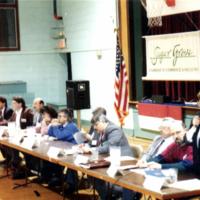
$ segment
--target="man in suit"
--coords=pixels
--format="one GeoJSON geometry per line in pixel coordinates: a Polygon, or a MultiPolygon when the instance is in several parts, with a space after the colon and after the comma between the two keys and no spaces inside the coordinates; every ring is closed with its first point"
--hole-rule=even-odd
{"type": "Polygon", "coordinates": [[[14,122],[15,122],[16,126],[16,128],[22,129],[26,129],[28,126],[32,126],[33,124],[33,114],[32,110],[26,107],[26,105],[25,100],[21,97],[15,96],[17,97],[13,97],[12,104],[13,109],[14,111],[12,115],[12,116],[9,121],[14,122]]]}
{"type": "Polygon", "coordinates": [[[162,120],[162,121],[159,128],[160,130],[160,135],[155,137],[152,143],[145,154],[142,157],[138,162],[137,165],[140,166],[147,164],[145,163],[151,160],[155,157],[163,152],[168,146],[174,142],[174,135],[173,137],[175,130],[176,122],[173,118],[167,117],[162,120]]]}
{"type": "MultiPolygon", "coordinates": [[[[8,121],[11,117],[13,113],[13,110],[7,107],[7,99],[1,96],[0,97],[0,126],[6,126],[8,121]]],[[[0,150],[2,154],[2,155],[4,158],[4,160],[0,162],[0,164],[5,164],[9,162],[11,158],[9,156],[7,152],[5,147],[1,145],[0,146],[0,150]]]]}
{"type": "Polygon", "coordinates": [[[7,125],[7,122],[11,117],[13,113],[13,110],[7,107],[7,99],[1,96],[0,97],[0,125],[7,125]]]}
{"type": "MultiPolygon", "coordinates": [[[[93,126],[91,124],[91,126],[88,133],[85,134],[85,136],[87,140],[91,147],[92,146],[97,146],[97,142],[99,139],[99,134],[95,131],[93,126]]],[[[97,114],[102,114],[106,116],[106,112],[107,113],[105,108],[101,107],[97,107],[92,113],[92,117],[93,116],[97,114]]]]}
{"type": "Polygon", "coordinates": [[[33,125],[36,126],[42,122],[42,112],[41,112],[44,107],[44,102],[42,98],[37,97],[37,98],[34,99],[33,104],[34,114],[33,121],[33,125]]]}
{"type": "MultiPolygon", "coordinates": [[[[12,104],[12,106],[14,111],[9,121],[14,122],[17,129],[25,129],[29,126],[32,126],[33,124],[33,114],[32,110],[26,107],[26,105],[25,100],[21,97],[15,96],[17,97],[13,97],[12,104]]],[[[17,150],[11,149],[10,152],[12,158],[11,161],[13,168],[13,172],[12,176],[14,179],[23,178],[25,175],[23,170],[21,170],[21,166],[20,165],[22,160],[19,155],[19,151],[17,150]]]]}
{"type": "Polygon", "coordinates": [[[167,149],[153,159],[151,160],[154,162],[147,163],[147,166],[151,168],[163,168],[161,169],[175,168],[179,170],[180,171],[187,171],[192,169],[193,163],[193,150],[192,146],[185,142],[184,137],[186,133],[185,129],[179,125],[177,123],[177,128],[174,136],[175,138],[175,142],[168,146],[167,149]]]}
{"type": "MultiPolygon", "coordinates": [[[[97,143],[97,150],[99,154],[108,154],[109,152],[110,147],[115,146],[116,146],[120,147],[121,151],[121,156],[134,156],[127,139],[122,129],[111,122],[106,118],[106,116],[101,113],[98,113],[94,114],[91,120],[91,124],[92,124],[94,129],[99,135],[99,139],[97,143]]],[[[106,200],[108,197],[107,184],[105,181],[98,179],[95,178],[95,188],[98,192],[101,199],[102,200],[106,200]]],[[[82,151],[86,152],[88,151],[86,148],[82,147],[82,151]]],[[[125,194],[124,192],[123,199],[126,199],[125,194]]],[[[132,193],[130,194],[133,196],[136,194],[132,193]]]]}

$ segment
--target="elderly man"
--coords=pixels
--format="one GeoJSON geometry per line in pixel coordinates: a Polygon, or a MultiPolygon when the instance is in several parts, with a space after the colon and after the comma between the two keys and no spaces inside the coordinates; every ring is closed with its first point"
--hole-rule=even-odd
{"type": "Polygon", "coordinates": [[[163,168],[161,169],[175,168],[179,170],[180,171],[187,171],[192,169],[193,163],[193,151],[192,146],[187,143],[184,138],[186,133],[185,129],[183,128],[181,124],[177,124],[177,126],[176,131],[174,136],[175,138],[175,142],[168,146],[167,149],[153,159],[151,160],[154,162],[147,163],[147,166],[151,168],[163,168]]]}
{"type": "Polygon", "coordinates": [[[37,126],[38,123],[41,123],[42,119],[42,114],[41,112],[44,106],[44,102],[42,98],[36,97],[38,98],[35,98],[33,102],[34,116],[33,121],[33,125],[37,126]]]}
{"type": "Polygon", "coordinates": [[[164,151],[168,146],[174,142],[174,137],[173,137],[175,130],[174,131],[176,122],[173,118],[166,117],[168,118],[164,118],[161,123],[159,128],[161,133],[160,135],[155,137],[152,143],[146,153],[142,156],[141,160],[138,161],[138,166],[141,166],[147,162],[151,160],[158,155],[164,151]]]}

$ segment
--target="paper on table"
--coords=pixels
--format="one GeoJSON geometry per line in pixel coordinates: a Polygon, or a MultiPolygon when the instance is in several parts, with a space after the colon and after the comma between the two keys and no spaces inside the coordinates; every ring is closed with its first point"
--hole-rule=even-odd
{"type": "Polygon", "coordinates": [[[35,140],[27,137],[26,136],[21,144],[20,144],[23,148],[32,149],[32,147],[35,143],[35,140]]]}
{"type": "Polygon", "coordinates": [[[165,177],[158,177],[150,175],[146,175],[148,176],[145,176],[145,179],[143,185],[145,188],[155,191],[159,191],[163,185],[165,181],[165,177]]]}
{"type": "MultiPolygon", "coordinates": [[[[129,156],[121,156],[120,159],[120,161],[126,161],[133,160],[137,160],[133,157],[129,156]]],[[[111,157],[110,156],[105,158],[103,159],[110,162],[111,162],[111,157]]]]}
{"type": "Polygon", "coordinates": [[[196,190],[200,190],[200,180],[195,178],[193,179],[186,180],[180,181],[178,181],[172,184],[168,184],[168,187],[177,188],[177,189],[181,189],[189,191],[196,190]]]}
{"type": "Polygon", "coordinates": [[[50,147],[47,153],[47,155],[51,158],[58,158],[58,155],[61,150],[60,148],[54,147],[50,147]]]}
{"type": "Polygon", "coordinates": [[[66,155],[71,155],[77,152],[73,149],[67,149],[65,150],[64,151],[66,155]]]}
{"type": "Polygon", "coordinates": [[[84,164],[88,163],[89,159],[88,157],[81,155],[77,155],[77,156],[74,162],[76,165],[80,165],[81,163],[84,164]]]}

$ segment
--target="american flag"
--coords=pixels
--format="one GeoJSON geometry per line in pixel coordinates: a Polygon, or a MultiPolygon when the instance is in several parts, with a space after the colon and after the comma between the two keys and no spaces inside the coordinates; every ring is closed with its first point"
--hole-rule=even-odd
{"type": "Polygon", "coordinates": [[[117,37],[116,55],[116,67],[115,86],[115,99],[114,106],[121,126],[124,125],[124,120],[125,118],[128,114],[128,99],[129,95],[128,86],[128,77],[124,60],[119,44],[119,41],[117,37]]]}

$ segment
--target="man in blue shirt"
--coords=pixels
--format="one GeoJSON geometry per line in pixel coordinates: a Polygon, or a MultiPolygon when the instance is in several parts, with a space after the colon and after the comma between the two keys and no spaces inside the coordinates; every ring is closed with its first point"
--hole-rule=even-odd
{"type": "MultiPolygon", "coordinates": [[[[58,121],[54,121],[48,131],[48,135],[57,138],[58,140],[65,141],[75,144],[76,144],[74,137],[73,138],[74,133],[78,132],[79,130],[76,125],[73,121],[73,110],[69,109],[63,109],[58,112],[58,121]]],[[[42,175],[43,179],[49,180],[48,183],[50,187],[53,187],[60,183],[61,177],[63,173],[63,167],[60,166],[46,161],[45,160],[43,164],[42,175]]],[[[68,184],[68,191],[65,192],[68,193],[69,190],[71,192],[73,192],[76,188],[77,175],[76,171],[75,171],[68,169],[67,173],[65,178],[68,184]]]]}
{"type": "Polygon", "coordinates": [[[48,135],[51,136],[55,137],[59,140],[66,141],[71,143],[76,144],[76,142],[73,136],[74,134],[75,133],[79,131],[79,130],[76,125],[73,121],[73,111],[68,109],[63,109],[59,111],[58,116],[58,124],[55,125],[51,125],[51,126],[48,131],[48,135]]]}

